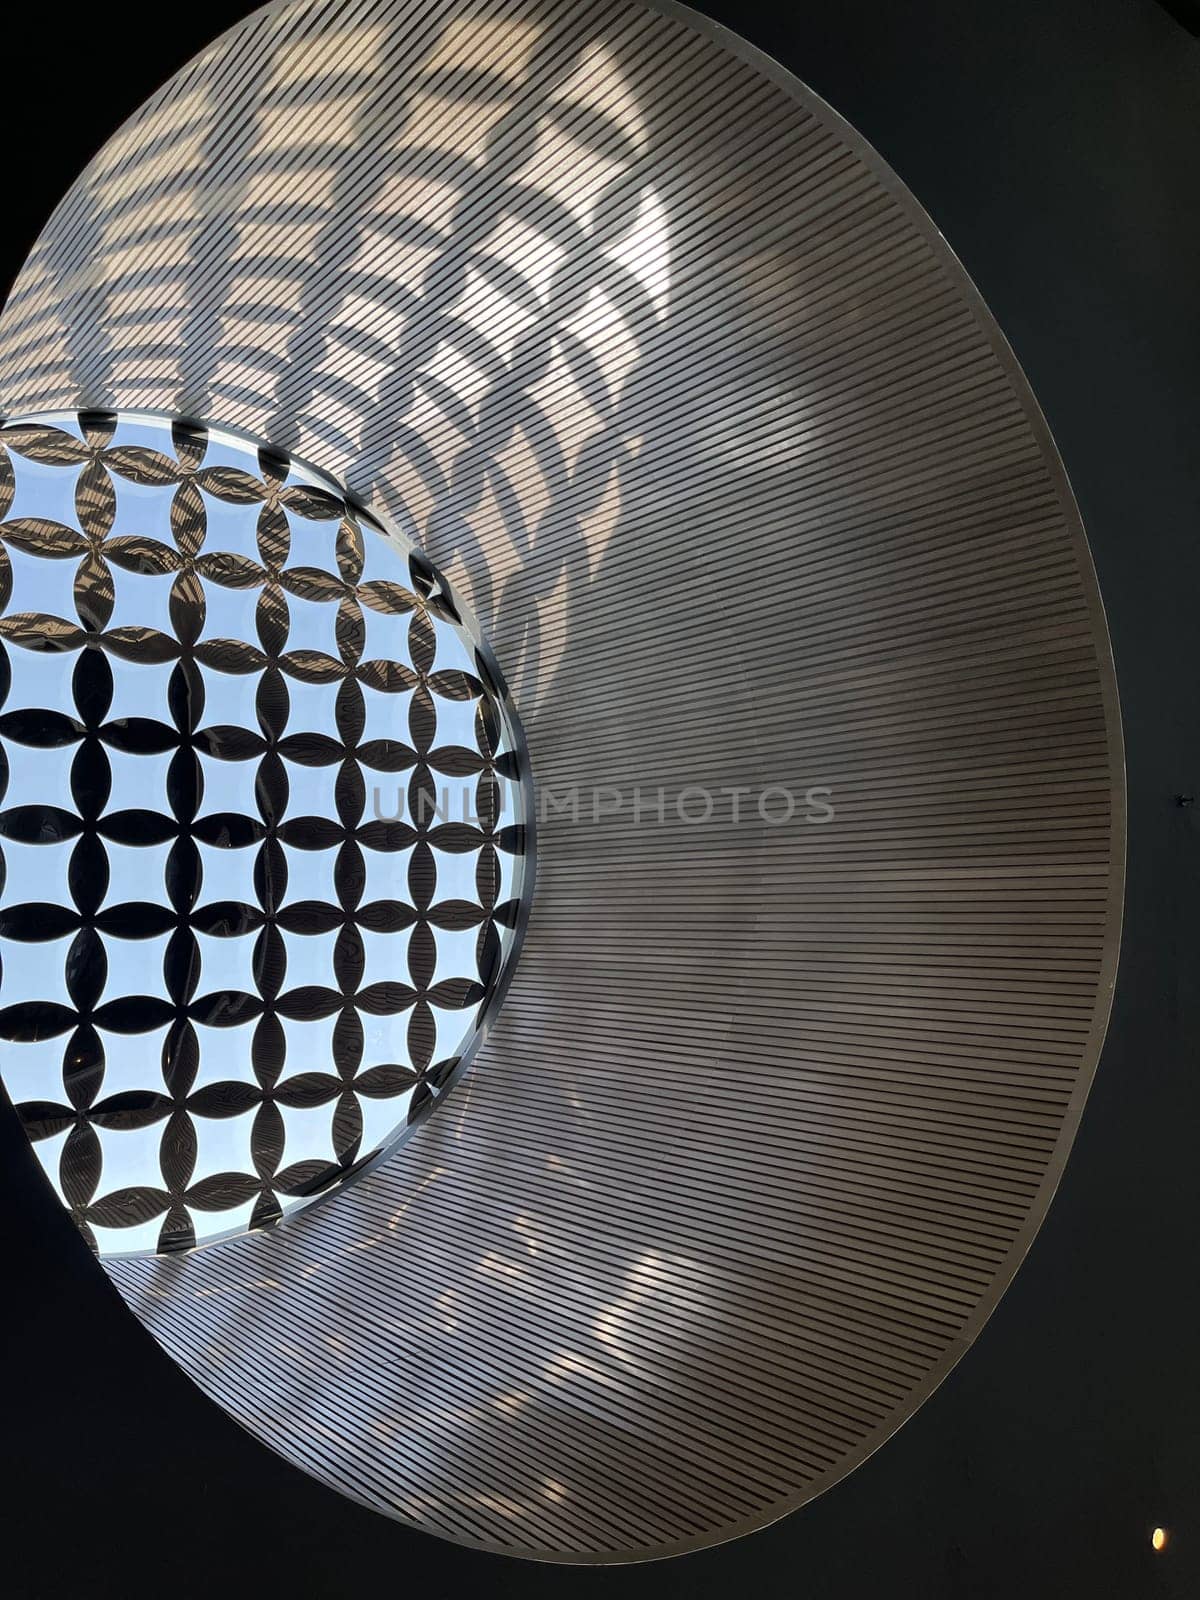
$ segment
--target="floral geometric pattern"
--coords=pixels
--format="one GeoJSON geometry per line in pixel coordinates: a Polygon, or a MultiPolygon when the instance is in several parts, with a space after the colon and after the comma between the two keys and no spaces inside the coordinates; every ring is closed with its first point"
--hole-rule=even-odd
{"type": "Polygon", "coordinates": [[[501,684],[444,581],[421,555],[288,456],[212,430],[146,416],[81,413],[0,428],[0,1028],[4,1083],[64,1202],[97,1251],[182,1250],[210,1237],[273,1223],[307,1196],[329,1189],[436,1105],[474,1050],[512,962],[527,880],[519,734],[501,684]]]}

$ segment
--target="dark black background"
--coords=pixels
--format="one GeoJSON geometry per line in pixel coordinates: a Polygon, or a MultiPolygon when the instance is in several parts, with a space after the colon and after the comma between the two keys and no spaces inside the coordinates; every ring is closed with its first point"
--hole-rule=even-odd
{"type": "MultiPolygon", "coordinates": [[[[752,1539],[671,1563],[606,1572],[533,1566],[475,1556],[418,1536],[342,1500],[267,1453],[195,1391],[125,1310],[44,1185],[8,1107],[0,1106],[0,1214],[4,1226],[3,1487],[0,1581],[13,1597],[249,1595],[263,1590],[326,1598],[365,1592],[720,1595],[741,1587],[820,1600],[1188,1596],[1200,1593],[1200,1422],[1196,1362],[1200,997],[1200,810],[1177,807],[1175,794],[1200,789],[1196,654],[1200,553],[1200,43],[1153,0],[800,0],[795,6],[713,0],[704,9],[782,60],[857,126],[917,193],[965,264],[1012,342],[1055,431],[1089,530],[1113,633],[1127,740],[1130,840],[1125,938],[1112,1027],[1076,1147],[1049,1218],[1007,1297],[958,1371],[885,1449],[819,1502],[752,1539]],[[1148,1542],[1156,1522],[1174,1534],[1162,1556],[1148,1542]]],[[[157,84],[244,9],[224,2],[194,9],[120,0],[84,14],[30,5],[6,52],[3,281],[10,281],[46,215],[86,159],[157,84]]]]}

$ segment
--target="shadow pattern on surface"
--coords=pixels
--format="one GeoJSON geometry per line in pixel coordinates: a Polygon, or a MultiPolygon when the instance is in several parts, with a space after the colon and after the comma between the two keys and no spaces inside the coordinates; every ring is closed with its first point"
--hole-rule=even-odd
{"type": "Polygon", "coordinates": [[[513,686],[542,789],[620,789],[625,808],[578,824],[556,812],[539,826],[538,901],[509,1000],[464,1090],[393,1160],[286,1226],[183,1258],[111,1264],[113,1282],[187,1373],[259,1437],[341,1492],[444,1537],[524,1556],[612,1561],[692,1549],[759,1526],[837,1482],[912,1413],[974,1337],[1030,1244],[1065,1162],[1101,1044],[1115,968],[1123,860],[1121,741],[1106,633],[1084,537],[1052,444],[1011,355],[935,229],[862,142],[798,84],[685,13],[631,3],[296,4],[256,14],[181,73],[110,143],[47,228],[0,327],[0,394],[10,406],[135,403],[204,413],[284,441],[393,513],[471,602],[513,686]],[[699,827],[674,811],[681,789],[829,786],[837,818],[827,829],[733,821],[728,792],[699,827]]]}

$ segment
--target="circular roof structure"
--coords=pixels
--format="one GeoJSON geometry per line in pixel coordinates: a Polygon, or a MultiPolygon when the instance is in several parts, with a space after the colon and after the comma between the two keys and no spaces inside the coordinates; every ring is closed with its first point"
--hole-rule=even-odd
{"type": "Polygon", "coordinates": [[[46,225],[0,321],[0,401],[8,413],[145,409],[240,431],[300,456],[411,535],[473,612],[505,668],[537,778],[537,898],[507,998],[461,1090],[403,1146],[325,1203],[207,1249],[104,1264],[129,1306],[201,1388],[269,1446],[340,1492],[431,1533],[496,1552],[561,1561],[627,1561],[689,1550],[759,1528],[842,1478],[909,1417],[971,1343],[1034,1238],[1066,1159],[1103,1038],[1116,963],[1124,849],[1122,742],[1105,625],[1082,527],[1051,438],[1009,349],[939,233],[879,157],[805,87],[735,38],[674,5],[556,0],[289,0],[249,16],[168,82],[101,151],[46,225]]]}

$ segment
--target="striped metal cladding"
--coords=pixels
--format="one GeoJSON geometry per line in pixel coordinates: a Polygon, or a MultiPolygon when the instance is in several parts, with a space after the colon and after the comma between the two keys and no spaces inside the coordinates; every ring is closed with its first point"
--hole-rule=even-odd
{"type": "Polygon", "coordinates": [[[772,63],[682,9],[626,3],[378,4],[292,3],[257,13],[193,61],[112,139],[48,223],[0,323],[0,397],[10,412],[79,405],[159,407],[242,427],[306,456],[402,521],[468,598],[512,683],[541,791],[583,790],[584,821],[550,809],[539,825],[537,898],[511,994],[471,1076],[406,1149],[337,1197],[278,1228],[176,1258],[112,1263],[112,1279],[140,1318],[203,1389],[274,1449],[341,1491],[434,1533],[494,1550],[560,1560],[623,1560],[703,1546],[767,1522],[841,1478],[912,1412],[971,1341],[1032,1239],[1062,1168],[1099,1051],[1115,969],[1124,853],[1120,731],[1106,632],[1081,526],[1044,424],[990,317],[927,218],[853,131],[772,63]],[[832,824],[732,822],[727,794],[707,824],[684,824],[671,802],[688,785],[833,789],[832,824]],[[593,785],[624,790],[625,811],[586,820],[593,785]],[[662,787],[667,816],[632,819],[628,796],[662,787]]]}

